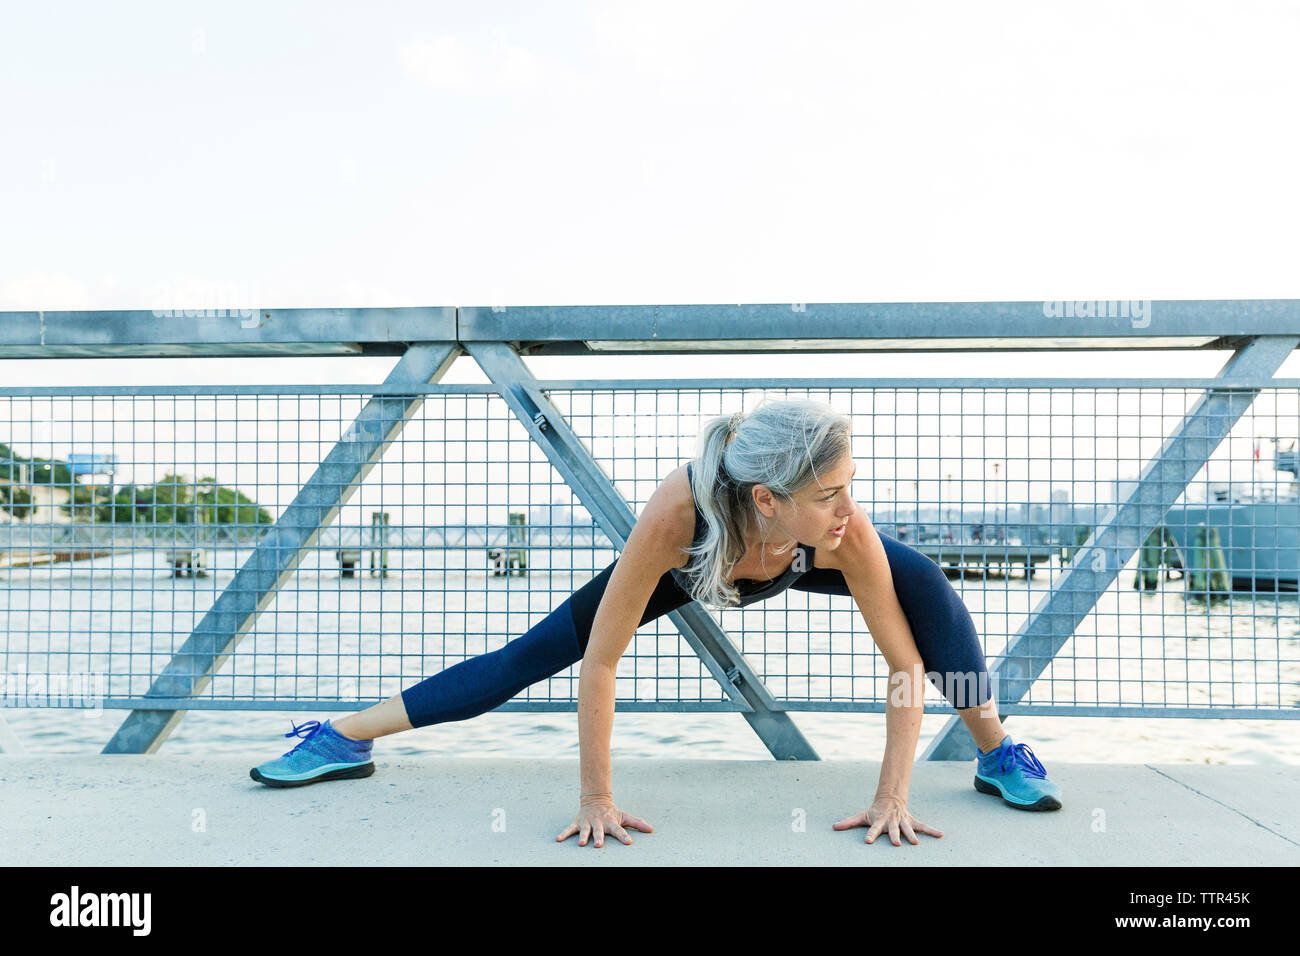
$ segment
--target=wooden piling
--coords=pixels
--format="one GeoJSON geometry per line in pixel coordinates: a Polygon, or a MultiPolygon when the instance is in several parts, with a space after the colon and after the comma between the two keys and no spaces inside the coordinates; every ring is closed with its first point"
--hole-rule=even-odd
{"type": "Polygon", "coordinates": [[[1217,528],[1200,522],[1190,532],[1186,557],[1188,566],[1186,570],[1187,590],[1196,597],[1211,600],[1221,600],[1232,588],[1225,555],[1217,528]]]}

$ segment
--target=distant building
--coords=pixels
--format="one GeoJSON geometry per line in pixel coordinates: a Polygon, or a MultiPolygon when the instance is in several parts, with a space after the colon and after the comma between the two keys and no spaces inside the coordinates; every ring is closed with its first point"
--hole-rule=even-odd
{"type": "Polygon", "coordinates": [[[528,515],[528,523],[533,526],[544,526],[567,527],[573,524],[574,520],[573,509],[565,503],[558,494],[551,504],[535,506],[530,509],[528,515]]]}
{"type": "Polygon", "coordinates": [[[1118,503],[1126,500],[1133,494],[1138,485],[1137,479],[1112,479],[1108,484],[1108,489],[1111,495],[1110,501],[1118,503]]]}
{"type": "Polygon", "coordinates": [[[1050,524],[1058,537],[1064,529],[1071,528],[1074,524],[1074,510],[1070,490],[1065,487],[1054,487],[1051,491],[1051,501],[1048,507],[1050,524]]]}
{"type": "Polygon", "coordinates": [[[0,486],[25,491],[31,496],[30,503],[23,502],[22,506],[31,509],[27,517],[20,519],[14,518],[9,509],[0,507],[0,522],[9,523],[21,522],[25,524],[71,524],[72,520],[70,513],[58,506],[67,506],[71,500],[71,488],[40,483],[34,484],[30,481],[30,464],[16,461],[15,467],[18,472],[18,481],[0,479],[0,486]]]}

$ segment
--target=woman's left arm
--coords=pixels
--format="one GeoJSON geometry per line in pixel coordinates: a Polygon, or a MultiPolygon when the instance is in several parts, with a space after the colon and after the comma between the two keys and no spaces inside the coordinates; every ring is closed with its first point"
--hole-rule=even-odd
{"type": "Polygon", "coordinates": [[[906,808],[910,778],[923,714],[924,666],[908,622],[898,600],[885,548],[861,505],[847,526],[843,540],[834,553],[836,562],[874,640],[884,656],[890,672],[886,714],[887,739],[878,786],[871,808],[834,825],[837,830],[862,825],[870,827],[864,841],[870,843],[886,828],[894,845],[900,845],[900,831],[911,843],[918,843],[916,831],[940,837],[943,833],[913,818],[906,808]]]}

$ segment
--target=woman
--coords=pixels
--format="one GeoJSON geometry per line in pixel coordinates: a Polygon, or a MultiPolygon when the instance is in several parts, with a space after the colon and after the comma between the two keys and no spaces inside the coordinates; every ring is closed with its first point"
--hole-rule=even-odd
{"type": "Polygon", "coordinates": [[[937,563],[889,536],[878,533],[847,491],[854,472],[850,418],[817,401],[767,401],[750,414],[715,417],[701,433],[698,458],[671,473],[649,499],[619,558],[523,635],[496,651],[461,662],[337,723],[310,721],[284,736],[305,736],[291,752],[251,770],[251,777],[270,786],[291,786],[372,774],[371,741],[378,737],[443,721],[462,720],[495,708],[528,686],[581,661],[578,701],[581,771],[579,809],[574,821],[555,838],[602,845],[606,833],[630,844],[627,827],[651,833],[650,824],[619,809],[612,795],[609,745],[614,711],[616,668],[637,627],[693,600],[716,607],[745,606],[789,589],[853,596],[890,669],[886,746],[876,795],[870,808],[834,824],[836,830],[866,825],[868,843],[887,830],[895,846],[901,834],[917,845],[917,834],[943,835],[906,811],[907,793],[923,711],[924,679],[931,679],[958,711],[979,748],[974,786],[1020,809],[1059,810],[1060,792],[1030,749],[1007,736],[996,713],[985,662],[970,615],[937,563]]]}

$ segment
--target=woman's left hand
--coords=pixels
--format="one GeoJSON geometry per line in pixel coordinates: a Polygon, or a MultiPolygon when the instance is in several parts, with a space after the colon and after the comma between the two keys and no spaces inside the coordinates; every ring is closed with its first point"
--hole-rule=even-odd
{"type": "Polygon", "coordinates": [[[879,834],[887,828],[892,842],[896,846],[901,846],[900,830],[912,844],[920,844],[916,833],[923,833],[942,838],[942,832],[916,819],[906,810],[906,799],[888,796],[878,796],[867,811],[848,817],[833,825],[833,829],[840,830],[861,826],[869,826],[864,842],[871,844],[879,834]]]}

